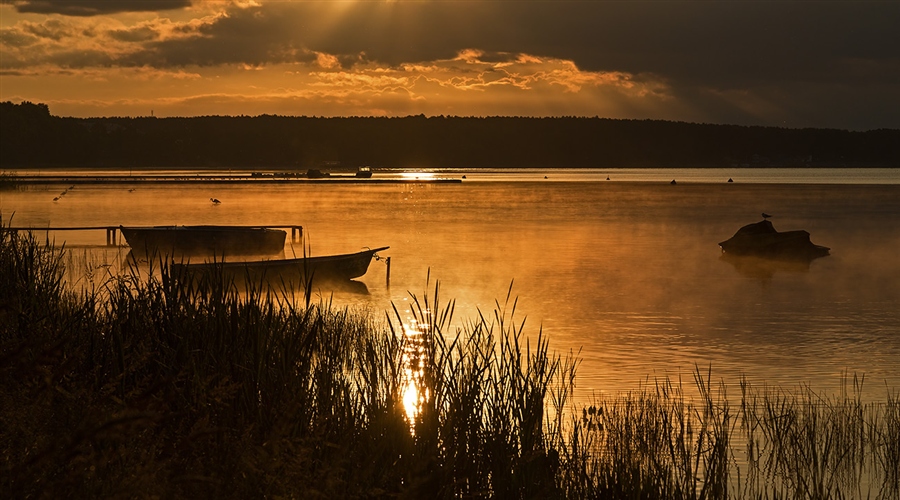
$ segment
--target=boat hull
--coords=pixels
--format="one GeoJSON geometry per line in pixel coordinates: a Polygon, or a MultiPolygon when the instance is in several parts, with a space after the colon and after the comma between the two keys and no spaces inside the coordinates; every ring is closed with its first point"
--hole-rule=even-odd
{"type": "Polygon", "coordinates": [[[283,252],[286,238],[285,230],[256,227],[214,226],[174,226],[124,227],[119,227],[126,241],[135,254],[151,256],[220,256],[275,255],[283,252]]]}
{"type": "Polygon", "coordinates": [[[375,254],[390,247],[382,247],[349,254],[296,258],[248,261],[189,263],[172,263],[172,273],[176,276],[183,276],[195,280],[203,278],[212,279],[220,276],[227,282],[232,282],[242,285],[265,285],[295,289],[304,287],[309,283],[340,282],[348,282],[365,274],[375,254]]]}

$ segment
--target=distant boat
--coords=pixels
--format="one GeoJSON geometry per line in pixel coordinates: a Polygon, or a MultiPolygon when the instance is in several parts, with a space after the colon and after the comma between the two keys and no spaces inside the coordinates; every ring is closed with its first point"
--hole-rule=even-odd
{"type": "Polygon", "coordinates": [[[371,168],[367,166],[362,166],[364,167],[359,167],[355,175],[355,177],[360,178],[371,178],[373,174],[371,168]]]}
{"type": "Polygon", "coordinates": [[[195,278],[204,276],[213,276],[220,272],[225,279],[244,284],[251,283],[255,285],[267,284],[278,287],[283,285],[293,288],[302,287],[308,282],[346,282],[362,276],[366,273],[373,257],[380,251],[386,250],[390,247],[380,247],[354,253],[300,258],[245,261],[190,263],[177,263],[172,265],[173,276],[186,275],[195,278]]]}
{"type": "Polygon", "coordinates": [[[283,252],[286,238],[286,231],[261,227],[231,226],[170,226],[130,227],[120,226],[123,236],[134,253],[152,256],[157,255],[210,256],[261,255],[274,255],[283,252]]]}
{"type": "Polygon", "coordinates": [[[813,244],[807,231],[802,230],[778,232],[769,220],[764,220],[759,222],[743,226],[729,239],[718,244],[724,253],[739,256],[753,256],[780,259],[802,259],[810,260],[830,254],[830,248],[813,244]]]}

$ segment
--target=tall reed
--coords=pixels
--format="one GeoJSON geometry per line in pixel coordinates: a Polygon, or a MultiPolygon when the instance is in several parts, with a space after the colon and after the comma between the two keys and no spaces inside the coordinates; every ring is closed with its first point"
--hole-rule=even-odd
{"type": "MultiPolygon", "coordinates": [[[[533,347],[523,332],[524,322],[515,321],[515,302],[508,293],[505,304],[497,303],[493,315],[480,314],[477,320],[454,332],[448,330],[454,307],[452,300],[442,310],[439,306],[439,288],[435,286],[432,300],[413,296],[412,325],[419,343],[421,396],[413,428],[416,451],[425,470],[414,470],[415,479],[442,485],[431,493],[443,498],[472,497],[553,497],[561,495],[555,480],[561,465],[557,448],[564,439],[561,426],[567,403],[567,391],[556,389],[568,386],[574,378],[575,362],[573,357],[562,358],[549,353],[549,343],[539,330],[533,347]]],[[[404,318],[395,308],[396,323],[390,323],[395,335],[403,331],[404,318]]]]}

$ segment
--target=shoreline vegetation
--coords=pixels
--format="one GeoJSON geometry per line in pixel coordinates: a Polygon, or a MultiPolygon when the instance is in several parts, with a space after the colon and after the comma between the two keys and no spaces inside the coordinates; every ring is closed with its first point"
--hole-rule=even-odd
{"type": "Polygon", "coordinates": [[[594,117],[466,117],[444,116],[371,117],[245,116],[72,118],[52,115],[47,104],[0,102],[0,170],[21,170],[38,168],[189,169],[241,168],[270,172],[305,172],[310,169],[349,168],[531,168],[797,167],[899,167],[900,159],[900,129],[857,131],[830,129],[797,129],[690,123],[655,120],[625,120],[594,117]]]}
{"type": "Polygon", "coordinates": [[[511,299],[451,332],[453,301],[441,306],[436,285],[431,296],[413,297],[411,313],[395,310],[384,317],[310,301],[308,296],[250,290],[243,296],[218,279],[188,285],[164,266],[149,278],[139,272],[91,277],[76,290],[66,281],[66,249],[1,226],[0,233],[0,491],[10,499],[77,495],[94,498],[633,498],[637,499],[776,498],[900,498],[900,397],[888,387],[885,402],[864,402],[858,397],[861,379],[846,379],[846,390],[836,397],[740,384],[736,397],[698,368],[692,384],[700,396],[690,397],[680,381],[661,380],[655,387],[600,398],[585,408],[573,406],[577,357],[552,354],[546,334],[526,335],[511,299]]]}

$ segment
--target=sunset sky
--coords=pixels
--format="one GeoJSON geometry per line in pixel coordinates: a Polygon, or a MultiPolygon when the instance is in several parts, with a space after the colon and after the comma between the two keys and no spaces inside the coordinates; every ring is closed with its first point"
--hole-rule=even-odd
{"type": "Polygon", "coordinates": [[[733,0],[579,1],[480,0],[428,1],[0,0],[0,101],[47,103],[55,116],[99,116],[298,115],[355,116],[457,115],[592,116],[797,127],[829,127],[859,130],[900,127],[900,1],[733,0]]]}

